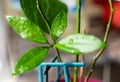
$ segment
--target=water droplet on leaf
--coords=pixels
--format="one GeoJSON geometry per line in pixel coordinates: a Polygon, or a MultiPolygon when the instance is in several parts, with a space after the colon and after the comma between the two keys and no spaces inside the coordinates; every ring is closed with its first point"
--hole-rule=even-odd
{"type": "Polygon", "coordinates": [[[74,50],[70,51],[73,53],[74,53],[74,50]]]}
{"type": "Polygon", "coordinates": [[[70,39],[68,43],[71,44],[73,44],[73,39],[70,39]]]}

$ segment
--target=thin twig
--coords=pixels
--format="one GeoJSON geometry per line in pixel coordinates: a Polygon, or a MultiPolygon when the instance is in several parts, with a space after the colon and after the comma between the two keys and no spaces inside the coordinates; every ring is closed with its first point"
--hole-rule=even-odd
{"type": "MultiPolygon", "coordinates": [[[[82,80],[84,73],[84,67],[80,67],[80,81],[78,82],[82,82],[82,80]]],[[[85,63],[85,58],[84,53],[82,56],[81,54],[81,59],[80,60],[81,62],[85,63]]],[[[86,29],[85,29],[81,30],[82,35],[83,34],[86,34],[87,33],[86,29]]]]}
{"type": "MultiPolygon", "coordinates": [[[[102,54],[105,49],[106,48],[101,48],[98,52],[96,56],[93,57],[93,60],[90,68],[86,77],[85,76],[85,81],[83,82],[88,82],[88,81],[94,70],[95,66],[96,63],[99,58],[102,54]]],[[[112,20],[114,12],[114,8],[112,2],[114,0],[109,0],[110,9],[111,13],[110,11],[110,16],[107,26],[104,38],[103,42],[106,43],[107,43],[108,36],[110,31],[110,27],[112,20]]]]}
{"type": "MultiPolygon", "coordinates": [[[[84,67],[80,67],[80,82],[82,82],[82,80],[84,72],[84,67]]],[[[83,54],[81,57],[81,62],[85,63],[85,56],[83,54]]]]}
{"type": "Polygon", "coordinates": [[[57,56],[59,62],[63,62],[62,61],[59,50],[56,48],[57,56]]]}

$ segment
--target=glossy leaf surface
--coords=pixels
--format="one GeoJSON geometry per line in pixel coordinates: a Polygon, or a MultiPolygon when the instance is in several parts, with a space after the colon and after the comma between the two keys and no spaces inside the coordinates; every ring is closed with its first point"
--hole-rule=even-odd
{"type": "Polygon", "coordinates": [[[67,52],[74,54],[82,54],[91,52],[103,47],[104,47],[104,46],[101,40],[94,36],[86,34],[75,34],[71,35],[65,38],[58,42],[55,46],[56,47],[59,49],[64,51],[67,52]]]}
{"type": "Polygon", "coordinates": [[[26,17],[36,24],[44,31],[48,33],[49,33],[48,27],[49,28],[43,14],[41,11],[41,8],[39,8],[38,0],[20,0],[20,3],[23,11],[26,17]]]}
{"type": "Polygon", "coordinates": [[[26,16],[27,17],[32,21],[38,25],[39,25],[39,26],[44,32],[49,33],[49,30],[51,26],[53,20],[57,14],[63,10],[67,12],[67,6],[59,1],[60,0],[51,0],[53,1],[49,0],[20,0],[21,6],[23,10],[23,11],[26,16]]]}
{"type": "Polygon", "coordinates": [[[67,16],[65,12],[60,12],[55,18],[52,23],[51,30],[52,37],[55,42],[61,35],[62,35],[66,28],[67,24],[67,16]]]}
{"type": "Polygon", "coordinates": [[[45,36],[37,25],[26,18],[22,17],[8,16],[6,16],[7,19],[14,30],[23,38],[27,40],[39,43],[46,43],[47,41],[46,37],[45,36]]]}
{"type": "Polygon", "coordinates": [[[14,72],[13,70],[13,75],[21,74],[28,71],[33,69],[39,65],[39,64],[43,62],[46,57],[48,52],[48,48],[46,47],[38,47],[31,49],[24,54],[18,61],[16,65],[14,72]]]}
{"type": "Polygon", "coordinates": [[[50,26],[52,25],[52,22],[54,19],[60,12],[65,11],[66,14],[67,12],[67,6],[63,3],[58,0],[51,0],[53,1],[49,0],[39,0],[40,7],[42,10],[42,11],[44,14],[50,26]]]}

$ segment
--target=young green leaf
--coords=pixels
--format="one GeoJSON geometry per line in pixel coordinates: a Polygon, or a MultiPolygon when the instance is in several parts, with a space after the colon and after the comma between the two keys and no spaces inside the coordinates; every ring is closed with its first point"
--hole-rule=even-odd
{"type": "Polygon", "coordinates": [[[38,11],[39,3],[38,5],[38,0],[20,0],[20,3],[23,11],[26,17],[39,26],[44,32],[49,33],[49,29],[47,28],[49,28],[45,18],[44,17],[43,12],[42,14],[41,9],[40,7],[38,11]]]}
{"type": "Polygon", "coordinates": [[[15,69],[13,72],[13,75],[21,74],[33,69],[39,65],[39,64],[43,62],[47,55],[48,51],[49,48],[45,47],[37,47],[32,49],[31,49],[24,54],[18,61],[16,64],[15,69]]]}
{"type": "Polygon", "coordinates": [[[71,35],[63,39],[57,43],[56,42],[55,47],[61,50],[74,54],[82,54],[91,52],[96,50],[105,46],[105,44],[103,44],[101,40],[96,37],[92,35],[84,34],[75,34],[71,35]]]}
{"type": "Polygon", "coordinates": [[[39,43],[47,43],[47,40],[45,36],[40,29],[39,26],[38,26],[26,18],[22,17],[8,16],[6,16],[7,19],[10,24],[15,31],[23,38],[27,40],[39,43]]]}
{"type": "Polygon", "coordinates": [[[50,26],[51,26],[54,19],[60,12],[65,11],[66,14],[67,12],[67,6],[63,3],[59,1],[61,0],[51,0],[53,1],[49,0],[39,0],[40,7],[48,22],[50,26]]]}
{"type": "Polygon", "coordinates": [[[51,29],[52,39],[55,41],[60,37],[65,30],[67,25],[67,16],[65,12],[63,11],[59,13],[55,18],[52,23],[51,29]]]}

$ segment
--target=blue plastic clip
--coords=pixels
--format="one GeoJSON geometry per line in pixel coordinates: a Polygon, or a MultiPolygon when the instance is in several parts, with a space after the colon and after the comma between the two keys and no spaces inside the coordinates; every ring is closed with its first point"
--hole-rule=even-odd
{"type": "MultiPolygon", "coordinates": [[[[68,67],[83,67],[84,65],[84,63],[78,62],[80,63],[72,62],[65,62],[63,63],[59,62],[55,63],[51,62],[53,63],[47,62],[45,63],[43,63],[39,65],[38,71],[39,73],[38,72],[39,76],[39,82],[43,82],[43,75],[44,77],[43,71],[43,67],[49,66],[52,67],[63,67],[64,70],[65,82],[69,82],[69,78],[68,67]]],[[[46,82],[48,82],[48,71],[46,77],[46,82]]],[[[44,82],[45,82],[45,81],[44,80],[44,82]]]]}

